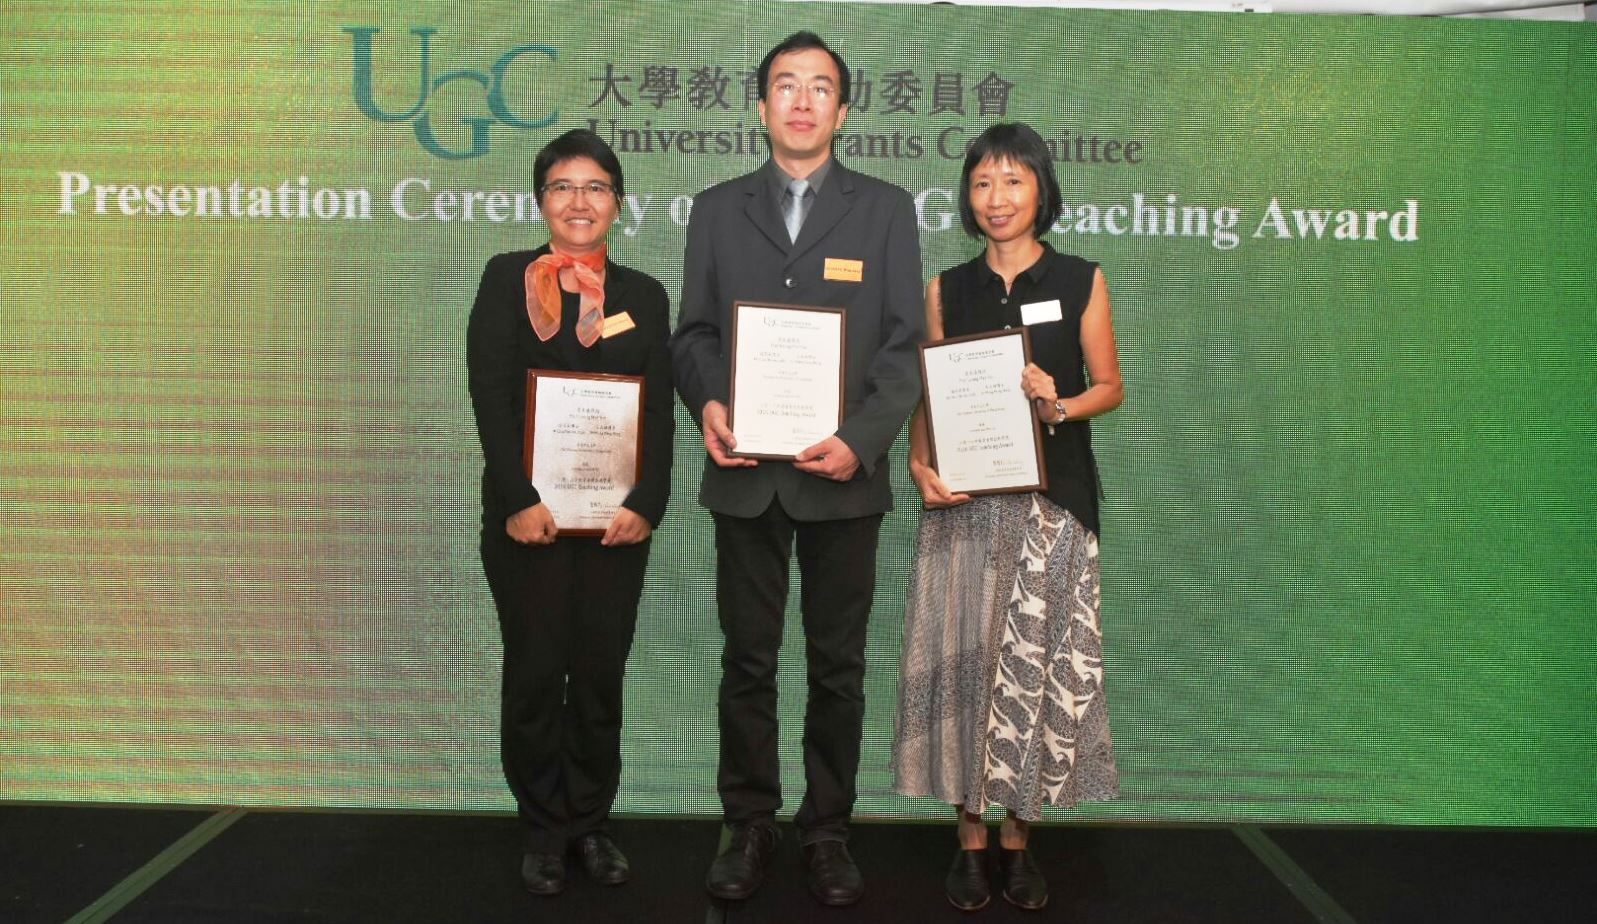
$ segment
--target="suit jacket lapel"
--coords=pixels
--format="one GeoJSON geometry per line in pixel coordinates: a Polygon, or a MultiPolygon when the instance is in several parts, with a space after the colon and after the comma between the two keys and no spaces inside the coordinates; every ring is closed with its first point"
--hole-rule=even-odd
{"type": "Polygon", "coordinates": [[[747,197],[745,211],[749,219],[758,229],[784,252],[788,252],[792,246],[785,224],[777,208],[768,195],[764,177],[764,171],[761,170],[747,176],[744,185],[744,192],[747,197]]]}
{"type": "MultiPolygon", "coordinates": [[[[854,186],[852,176],[848,170],[834,160],[826,181],[821,187],[800,231],[798,239],[793,245],[788,255],[789,263],[813,247],[840,222],[853,206],[854,196],[854,186]]],[[[785,226],[778,215],[778,224],[785,240],[785,226]]]]}

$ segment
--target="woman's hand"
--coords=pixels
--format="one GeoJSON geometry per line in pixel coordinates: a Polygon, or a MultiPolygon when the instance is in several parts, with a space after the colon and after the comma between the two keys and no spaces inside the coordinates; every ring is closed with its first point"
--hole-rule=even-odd
{"type": "Polygon", "coordinates": [[[1028,363],[1023,371],[1021,384],[1024,394],[1031,399],[1034,413],[1039,420],[1051,426],[1064,420],[1056,406],[1058,396],[1054,379],[1034,363],[1028,363]]]}
{"type": "Polygon", "coordinates": [[[966,503],[972,498],[967,494],[950,492],[942,481],[936,470],[921,462],[911,459],[909,467],[911,476],[921,493],[924,506],[929,509],[937,509],[951,507],[966,503]]]}
{"type": "Polygon", "coordinates": [[[544,503],[540,503],[522,510],[508,518],[506,522],[506,532],[515,541],[522,544],[543,545],[551,544],[559,532],[552,515],[544,503]]]}
{"type": "Polygon", "coordinates": [[[1024,394],[1035,402],[1043,402],[1051,406],[1058,396],[1054,379],[1034,363],[1028,363],[1023,370],[1021,383],[1024,394]]]}
{"type": "Polygon", "coordinates": [[[652,530],[647,520],[642,516],[626,507],[621,507],[613,518],[601,540],[603,546],[619,546],[637,544],[649,538],[652,530]]]}

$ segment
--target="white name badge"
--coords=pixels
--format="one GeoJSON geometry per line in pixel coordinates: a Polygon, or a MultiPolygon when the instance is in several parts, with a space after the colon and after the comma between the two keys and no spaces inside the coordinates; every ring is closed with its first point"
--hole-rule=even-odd
{"type": "Polygon", "coordinates": [[[1059,299],[1054,299],[1047,301],[1021,305],[1022,324],[1031,325],[1062,320],[1062,308],[1059,299]]]}

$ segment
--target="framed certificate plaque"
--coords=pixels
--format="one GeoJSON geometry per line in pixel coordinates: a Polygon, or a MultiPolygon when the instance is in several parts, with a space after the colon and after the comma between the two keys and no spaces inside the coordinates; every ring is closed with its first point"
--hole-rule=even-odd
{"type": "Polygon", "coordinates": [[[733,305],[730,427],[737,441],[733,455],[763,459],[791,460],[801,451],[834,434],[842,421],[845,343],[844,309],[740,302],[733,305]]]}
{"type": "Polygon", "coordinates": [[[1021,387],[1022,372],[1030,360],[1029,332],[1021,328],[945,339],[921,345],[920,354],[923,382],[923,405],[934,468],[950,492],[975,495],[1046,490],[1039,421],[1021,387]]]}
{"type": "Polygon", "coordinates": [[[534,369],[528,371],[525,430],[524,462],[528,476],[551,513],[560,535],[602,535],[641,475],[641,454],[644,387],[642,376],[603,375],[534,369]]]}

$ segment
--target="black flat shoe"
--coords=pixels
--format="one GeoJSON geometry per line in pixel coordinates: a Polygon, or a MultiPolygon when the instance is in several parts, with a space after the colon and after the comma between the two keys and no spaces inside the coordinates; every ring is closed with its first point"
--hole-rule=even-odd
{"type": "Polygon", "coordinates": [[[556,895],[563,890],[565,882],[565,866],[562,858],[558,854],[530,853],[524,856],[521,868],[521,876],[525,889],[532,894],[545,896],[556,895]]]}
{"type": "Polygon", "coordinates": [[[958,851],[946,877],[945,887],[948,898],[955,907],[965,911],[976,911],[986,906],[990,900],[990,889],[986,866],[987,850],[983,848],[958,851]]]}
{"type": "Polygon", "coordinates": [[[807,846],[803,850],[806,867],[808,888],[818,901],[827,906],[843,906],[858,902],[863,895],[863,879],[844,842],[827,839],[807,846]]]}
{"type": "Polygon", "coordinates": [[[1037,910],[1044,907],[1048,900],[1048,888],[1044,877],[1027,849],[1011,850],[1000,848],[999,861],[1003,897],[1017,907],[1028,910],[1037,910]]]}
{"type": "Polygon", "coordinates": [[[574,846],[588,877],[598,883],[606,885],[619,885],[628,881],[631,875],[628,860],[608,835],[602,832],[592,832],[578,837],[574,846]]]}
{"type": "Polygon", "coordinates": [[[780,836],[774,825],[763,823],[733,825],[729,844],[713,861],[706,878],[706,888],[710,895],[723,900],[741,900],[750,897],[762,882],[764,870],[770,863],[780,836]]]}

